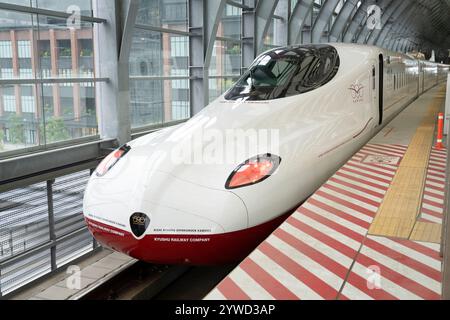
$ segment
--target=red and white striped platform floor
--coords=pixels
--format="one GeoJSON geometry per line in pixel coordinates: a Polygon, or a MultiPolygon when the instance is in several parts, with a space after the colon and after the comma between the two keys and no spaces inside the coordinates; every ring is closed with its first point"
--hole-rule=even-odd
{"type": "Polygon", "coordinates": [[[430,222],[442,224],[444,207],[445,180],[446,158],[446,151],[438,150],[433,149],[431,153],[427,175],[421,211],[420,221],[430,222]]]}
{"type": "MultiPolygon", "coordinates": [[[[439,255],[440,244],[395,239],[368,235],[369,228],[394,176],[407,147],[402,145],[368,144],[331,178],[284,223],[209,294],[206,299],[261,300],[276,299],[440,299],[441,285],[441,259],[439,255]],[[389,160],[389,164],[379,164],[380,159],[389,160]]],[[[419,220],[442,224],[446,151],[432,150],[422,208],[419,220]]]]}

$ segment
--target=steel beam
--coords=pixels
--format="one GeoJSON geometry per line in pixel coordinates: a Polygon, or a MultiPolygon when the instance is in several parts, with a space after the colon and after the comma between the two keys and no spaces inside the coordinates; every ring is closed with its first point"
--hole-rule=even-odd
{"type": "Polygon", "coordinates": [[[373,42],[374,45],[377,45],[381,47],[387,48],[394,40],[393,34],[399,34],[399,30],[403,30],[404,29],[407,22],[411,16],[417,12],[418,8],[414,6],[411,6],[406,13],[402,15],[401,21],[388,27],[384,28],[373,42]]]}
{"type": "Polygon", "coordinates": [[[311,12],[313,8],[314,4],[314,0],[299,0],[296,5],[293,9],[291,16],[289,20],[289,44],[299,44],[301,40],[302,32],[306,20],[308,16],[311,12]]]}
{"type": "Polygon", "coordinates": [[[151,80],[155,81],[162,80],[181,80],[196,79],[195,77],[185,76],[130,76],[130,80],[151,80]]]}
{"type": "MultiPolygon", "coordinates": [[[[382,28],[386,25],[389,19],[388,18],[389,13],[395,5],[396,1],[392,0],[380,0],[382,1],[375,4],[379,6],[381,10],[381,19],[380,24],[382,24],[382,28]]],[[[368,39],[377,31],[379,31],[379,30],[375,28],[371,30],[370,29],[366,27],[358,36],[357,42],[360,43],[367,43],[368,39]]],[[[367,25],[368,16],[368,12],[366,16],[366,22],[365,22],[367,25]]]]}
{"type": "MultiPolygon", "coordinates": [[[[367,23],[369,16],[367,11],[371,3],[368,3],[368,4],[365,10],[365,15],[356,33],[353,38],[354,38],[354,42],[359,43],[365,43],[365,40],[367,36],[371,30],[367,27],[367,23]]],[[[382,19],[383,21],[383,16],[386,12],[395,2],[394,0],[380,0],[382,1],[376,3],[380,8],[382,12],[382,19]]]]}
{"type": "Polygon", "coordinates": [[[117,138],[120,144],[128,142],[131,138],[131,133],[129,85],[129,53],[131,49],[132,36],[138,8],[138,0],[125,0],[120,2],[107,0],[98,0],[93,2],[94,14],[107,20],[108,24],[98,24],[94,26],[94,41],[96,56],[96,73],[107,77],[110,81],[106,83],[100,83],[96,88],[96,96],[101,98],[101,103],[98,103],[99,127],[100,134],[103,139],[117,138]]]}
{"type": "Polygon", "coordinates": [[[412,45],[412,40],[410,39],[417,39],[414,37],[408,37],[399,43],[396,49],[396,51],[401,52],[407,52],[407,47],[410,45],[412,45]]]}
{"type": "Polygon", "coordinates": [[[344,42],[348,43],[353,42],[353,38],[358,29],[358,28],[367,15],[366,11],[367,7],[365,1],[362,1],[361,5],[360,6],[356,11],[356,12],[349,22],[349,24],[346,30],[344,30],[343,35],[343,42],[344,42]]]}
{"type": "Polygon", "coordinates": [[[395,51],[401,52],[405,52],[405,48],[408,44],[411,41],[407,38],[406,38],[404,39],[403,39],[399,42],[398,43],[396,47],[395,46],[395,51]]]}
{"type": "Polygon", "coordinates": [[[274,25],[275,32],[274,34],[275,44],[285,46],[288,44],[289,28],[288,29],[289,22],[290,0],[279,0],[278,4],[275,10],[274,17],[279,17],[282,19],[277,19],[274,21],[275,27],[274,25]]]}
{"type": "Polygon", "coordinates": [[[190,94],[190,107],[192,116],[201,111],[207,103],[204,99],[204,87],[203,83],[209,79],[203,79],[203,64],[204,60],[203,39],[203,22],[204,18],[203,5],[203,0],[190,0],[188,3],[189,7],[188,14],[189,14],[188,19],[189,32],[195,35],[190,37],[189,46],[189,58],[190,94]]]}
{"type": "Polygon", "coordinates": [[[131,140],[130,99],[130,91],[129,82],[130,72],[129,74],[130,67],[129,63],[131,50],[133,41],[134,29],[136,22],[139,6],[139,0],[123,0],[119,2],[122,5],[120,31],[119,37],[120,41],[119,46],[118,75],[119,103],[120,112],[116,115],[119,117],[118,122],[120,126],[127,126],[125,130],[123,129],[115,130],[120,133],[117,137],[118,141],[122,144],[131,140]]]}
{"type": "Polygon", "coordinates": [[[231,0],[227,0],[227,4],[247,10],[255,8],[254,7],[253,5],[249,5],[245,4],[246,0],[243,0],[243,3],[241,3],[231,0]]]}
{"type": "Polygon", "coordinates": [[[93,167],[98,161],[102,157],[111,149],[117,146],[116,140],[106,140],[104,141],[97,141],[74,146],[70,146],[12,158],[8,159],[0,160],[0,166],[2,169],[0,172],[0,192],[35,183],[52,179],[70,173],[93,167]]]}
{"type": "Polygon", "coordinates": [[[212,57],[212,54],[216,39],[218,27],[226,4],[226,0],[219,0],[215,1],[203,1],[203,45],[204,51],[203,55],[204,59],[203,66],[203,107],[209,103],[209,70],[212,57]]]}
{"type": "Polygon", "coordinates": [[[267,33],[270,26],[271,21],[279,0],[267,1],[261,0],[256,4],[255,17],[255,37],[256,51],[255,56],[262,52],[264,47],[264,39],[267,33]]]}
{"type": "Polygon", "coordinates": [[[334,12],[340,0],[328,0],[323,4],[315,21],[312,27],[311,34],[311,43],[317,43],[321,42],[322,34],[326,26],[330,21],[330,19],[334,12]]]}
{"type": "Polygon", "coordinates": [[[195,36],[197,35],[189,32],[173,29],[165,28],[153,26],[142,24],[138,23],[140,24],[136,24],[133,26],[137,29],[149,31],[159,32],[166,33],[176,34],[186,36],[195,36]]]}
{"type": "Polygon", "coordinates": [[[216,1],[204,1],[204,27],[203,25],[204,31],[204,64],[205,70],[209,70],[210,62],[211,64],[212,52],[215,44],[217,33],[218,27],[226,4],[226,0],[220,0],[216,1]]]}
{"type": "Polygon", "coordinates": [[[241,56],[241,60],[242,74],[251,64],[256,56],[255,31],[255,0],[244,0],[243,3],[245,7],[242,12],[242,33],[241,56]]]}
{"type": "Polygon", "coordinates": [[[16,85],[37,84],[45,84],[68,83],[92,83],[103,82],[107,82],[110,80],[107,78],[88,78],[78,77],[76,78],[71,77],[67,78],[48,78],[26,79],[0,79],[0,86],[7,85],[13,85],[18,84],[16,85]]]}
{"type": "Polygon", "coordinates": [[[415,27],[416,29],[416,20],[418,20],[413,18],[417,15],[413,15],[410,17],[412,18],[407,20],[408,24],[407,24],[403,34],[405,35],[401,38],[397,38],[400,40],[398,41],[393,41],[391,44],[391,50],[397,51],[402,50],[402,49],[405,45],[407,40],[406,37],[406,36],[410,34],[415,27]]]}
{"type": "MultiPolygon", "coordinates": [[[[0,10],[6,10],[15,12],[19,12],[29,14],[33,14],[59,18],[66,19],[70,18],[73,14],[64,12],[52,10],[37,8],[35,7],[25,6],[0,2],[0,10]]],[[[108,21],[102,18],[96,17],[84,16],[80,16],[80,20],[83,22],[98,23],[105,23],[108,21]]]]}
{"type": "MultiPolygon", "coordinates": [[[[359,25],[353,37],[353,42],[358,43],[363,43],[363,41],[365,37],[370,30],[367,27],[367,23],[369,16],[368,17],[368,12],[369,6],[373,4],[372,3],[368,3],[364,11],[364,16],[359,25]]],[[[393,0],[380,0],[383,2],[379,3],[377,1],[377,5],[381,8],[382,14],[383,15],[384,10],[385,12],[385,7],[392,3],[393,0]]]]}
{"type": "MultiPolygon", "coordinates": [[[[425,17],[423,13],[423,8],[418,8],[421,10],[418,10],[418,14],[412,16],[411,18],[408,22],[408,26],[406,29],[405,34],[411,34],[413,31],[418,29],[418,26],[429,23],[426,21],[422,21],[426,18],[425,17]]],[[[414,36],[417,40],[423,43],[425,43],[431,48],[436,48],[436,45],[424,39],[421,40],[417,35],[417,32],[414,36]]],[[[405,50],[406,44],[405,40],[400,43],[396,43],[398,44],[394,47],[398,50],[405,50]]]]}
{"type": "Polygon", "coordinates": [[[391,3],[391,4],[383,14],[382,17],[382,26],[381,30],[373,30],[368,38],[366,43],[376,43],[384,28],[387,28],[390,23],[398,23],[397,19],[403,14],[405,14],[405,12],[410,6],[410,5],[407,1],[403,1],[396,4],[395,5],[391,3]],[[391,22],[391,19],[395,20],[393,21],[395,22],[391,22]]]}
{"type": "Polygon", "coordinates": [[[330,33],[329,38],[331,42],[336,42],[340,40],[341,40],[342,33],[349,18],[356,7],[356,3],[355,3],[351,1],[346,1],[343,7],[339,13],[331,29],[330,33]]]}

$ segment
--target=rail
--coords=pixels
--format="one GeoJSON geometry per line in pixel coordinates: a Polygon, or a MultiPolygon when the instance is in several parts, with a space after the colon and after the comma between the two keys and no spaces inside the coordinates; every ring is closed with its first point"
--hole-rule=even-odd
{"type": "Polygon", "coordinates": [[[159,293],[183,276],[190,268],[189,266],[176,265],[172,266],[164,265],[154,265],[137,261],[131,261],[121,269],[96,282],[95,284],[69,298],[69,300],[149,300],[155,297],[159,293]]]}

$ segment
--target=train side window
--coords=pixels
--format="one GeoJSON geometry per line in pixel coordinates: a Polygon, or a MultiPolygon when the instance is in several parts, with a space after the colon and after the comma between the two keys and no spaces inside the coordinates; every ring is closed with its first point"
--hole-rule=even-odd
{"type": "Polygon", "coordinates": [[[398,89],[397,88],[396,74],[395,76],[394,74],[394,90],[398,89]]]}

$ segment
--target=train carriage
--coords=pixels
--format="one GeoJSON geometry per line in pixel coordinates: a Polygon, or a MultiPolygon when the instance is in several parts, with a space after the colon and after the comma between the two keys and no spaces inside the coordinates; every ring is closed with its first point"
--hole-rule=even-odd
{"type": "MultiPolygon", "coordinates": [[[[185,123],[153,133],[135,140],[116,150],[103,160],[91,178],[85,193],[84,204],[85,219],[94,237],[102,244],[141,260],[155,263],[218,264],[241,260],[278,226],[289,213],[303,202],[341,166],[400,112],[422,93],[445,79],[449,67],[369,46],[349,44],[322,44],[318,45],[300,45],[270,50],[260,55],[233,87],[185,123]],[[228,161],[208,163],[200,162],[174,161],[173,151],[189,144],[196,136],[213,131],[223,134],[238,131],[277,132],[273,141],[259,141],[254,153],[228,161]]],[[[211,144],[207,141],[196,142],[188,152],[193,159],[211,144]]],[[[239,149],[239,139],[231,139],[231,149],[239,149]]]]}

